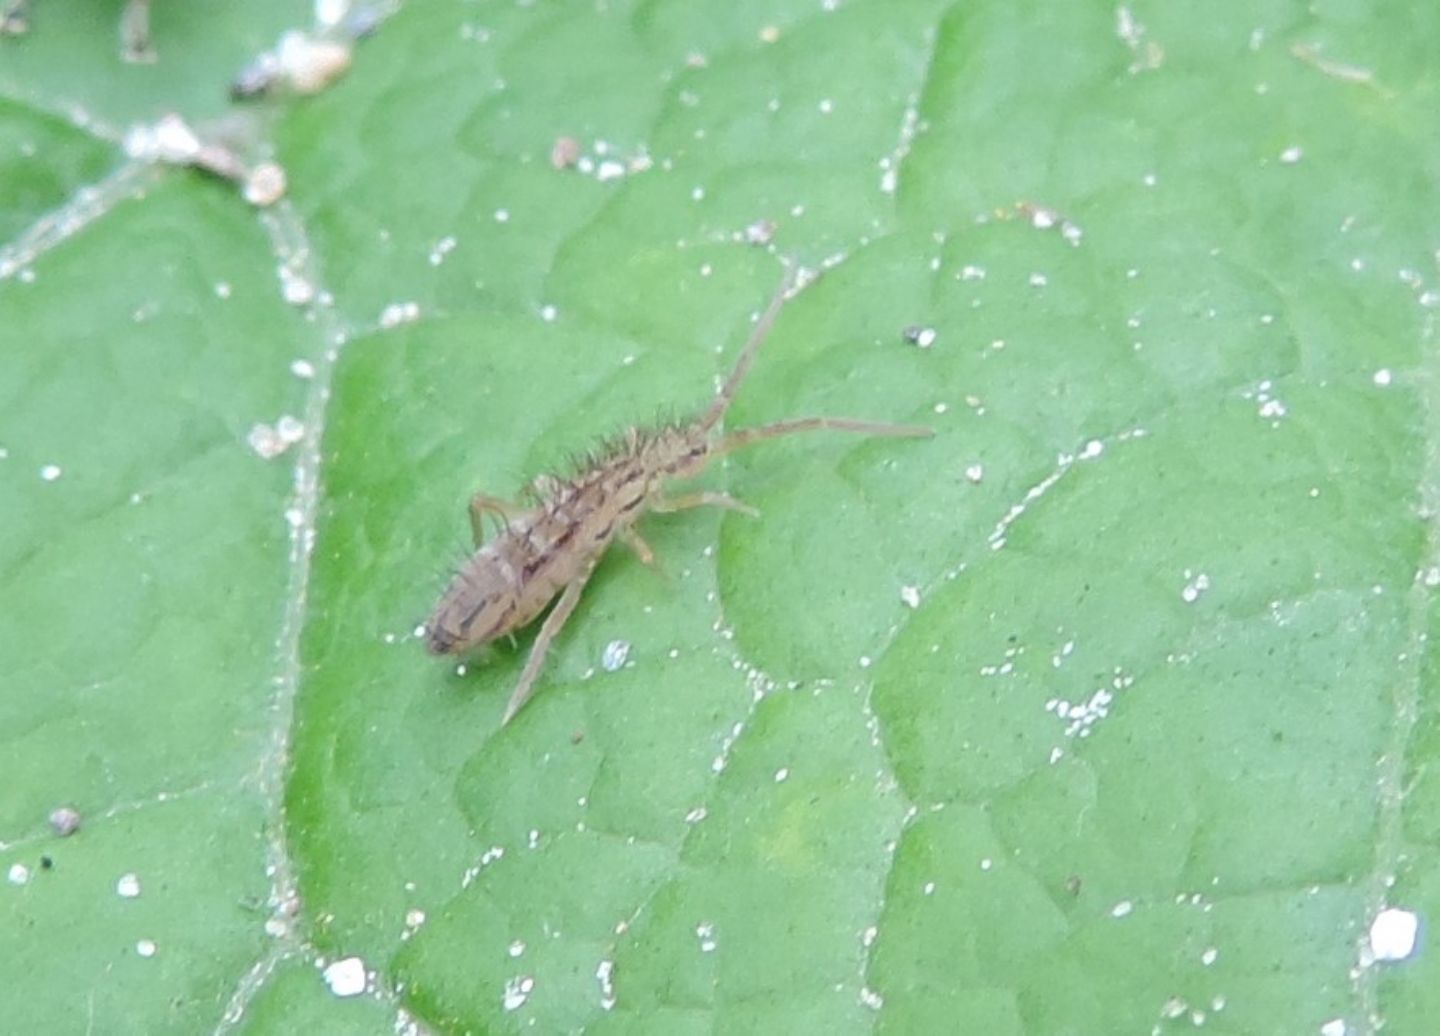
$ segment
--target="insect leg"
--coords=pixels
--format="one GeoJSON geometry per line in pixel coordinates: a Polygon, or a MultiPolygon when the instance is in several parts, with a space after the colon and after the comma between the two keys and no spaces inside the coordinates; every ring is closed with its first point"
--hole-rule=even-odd
{"type": "Polygon", "coordinates": [[[555,607],[546,618],[535,640],[520,679],[507,705],[501,721],[502,727],[510,721],[531,696],[535,682],[543,666],[551,642],[558,634],[577,604],[594,568],[593,562],[583,570],[565,589],[555,607]]]}
{"type": "Polygon", "coordinates": [[[633,527],[625,527],[619,532],[619,537],[631,551],[635,553],[639,560],[647,566],[655,564],[655,556],[653,551],[645,540],[633,527]]]}
{"type": "Polygon", "coordinates": [[[882,423],[846,418],[811,417],[790,419],[759,427],[738,430],[724,435],[711,449],[711,455],[724,454],[754,442],[815,430],[837,430],[876,436],[899,437],[932,437],[935,431],[929,427],[882,423]]]}
{"type": "Polygon", "coordinates": [[[483,524],[483,517],[486,512],[500,515],[502,528],[512,519],[519,517],[524,513],[524,509],[505,500],[479,493],[472,497],[469,507],[472,530],[476,547],[481,546],[485,539],[483,524]]]}
{"type": "Polygon", "coordinates": [[[723,492],[701,491],[684,494],[671,498],[660,498],[651,502],[650,509],[659,513],[669,513],[696,507],[709,505],[737,511],[753,517],[759,517],[759,510],[723,492]]]}

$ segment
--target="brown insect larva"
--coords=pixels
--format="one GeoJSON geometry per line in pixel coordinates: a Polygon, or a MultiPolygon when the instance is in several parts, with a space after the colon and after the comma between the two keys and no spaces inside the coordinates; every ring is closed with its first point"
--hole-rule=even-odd
{"type": "Polygon", "coordinates": [[[829,417],[796,418],[712,437],[782,306],[793,279],[788,274],[753,330],[725,384],[707,410],[692,422],[646,430],[631,428],[583,471],[568,479],[542,476],[531,483],[525,506],[477,493],[469,507],[477,550],[460,568],[425,624],[427,650],[436,655],[454,654],[485,644],[530,624],[558,594],[560,600],[544,621],[501,721],[506,724],[529,698],[551,644],[574,609],[601,556],[618,537],[647,565],[655,558],[634,524],[645,511],[672,512],[708,504],[756,515],[757,511],[723,492],[695,491],[667,497],[665,483],[698,475],[710,459],[757,441],[811,430],[830,429],[882,436],[929,437],[932,429],[829,417]],[[505,523],[496,538],[483,543],[482,517],[490,511],[505,523]]]}

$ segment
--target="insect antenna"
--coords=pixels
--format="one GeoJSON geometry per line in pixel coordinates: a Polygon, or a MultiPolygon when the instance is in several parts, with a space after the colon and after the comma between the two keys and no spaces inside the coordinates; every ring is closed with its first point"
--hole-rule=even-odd
{"type": "Polygon", "coordinates": [[[698,422],[699,431],[707,432],[715,427],[723,417],[751,366],[756,353],[771,329],[788,293],[794,284],[798,267],[788,266],[780,284],[755,326],[741,351],[734,368],[717,396],[698,422]]]}

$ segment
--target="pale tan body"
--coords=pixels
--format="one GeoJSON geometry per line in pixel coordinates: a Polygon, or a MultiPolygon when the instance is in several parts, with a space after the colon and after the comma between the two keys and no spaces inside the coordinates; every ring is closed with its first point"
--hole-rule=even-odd
{"type": "Polygon", "coordinates": [[[558,594],[560,601],[544,622],[501,723],[507,723],[529,697],[551,643],[575,607],[594,568],[614,540],[620,538],[648,565],[654,555],[633,526],[646,511],[669,512],[708,504],[757,514],[754,510],[721,492],[694,492],[670,498],[663,495],[666,482],[698,475],[712,457],[758,440],[824,427],[876,435],[919,437],[933,434],[932,429],[835,418],[801,418],[734,432],[716,439],[711,437],[776,316],[790,283],[786,279],[756,326],[726,384],[705,414],[688,424],[646,432],[633,429],[604,457],[570,481],[543,477],[531,484],[534,506],[519,506],[479,494],[471,501],[471,517],[478,550],[459,570],[426,623],[426,647],[432,654],[452,654],[480,646],[530,624],[558,594]],[[496,537],[484,545],[481,518],[486,511],[502,515],[505,525],[496,537]]]}

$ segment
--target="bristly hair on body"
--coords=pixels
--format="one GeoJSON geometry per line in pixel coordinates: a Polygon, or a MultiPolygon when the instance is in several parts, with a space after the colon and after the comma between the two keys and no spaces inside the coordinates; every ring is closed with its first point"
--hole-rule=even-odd
{"type": "Polygon", "coordinates": [[[570,454],[564,467],[565,475],[550,476],[557,481],[565,483],[584,482],[588,476],[618,459],[635,454],[653,442],[670,426],[654,424],[628,427],[619,432],[607,435],[584,450],[570,454]]]}
{"type": "Polygon", "coordinates": [[[629,426],[601,437],[585,449],[568,453],[563,464],[549,476],[557,482],[566,483],[581,481],[596,470],[623,456],[631,455],[652,444],[664,434],[682,431],[691,426],[695,418],[680,415],[673,406],[658,406],[654,418],[646,423],[629,426]]]}

